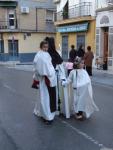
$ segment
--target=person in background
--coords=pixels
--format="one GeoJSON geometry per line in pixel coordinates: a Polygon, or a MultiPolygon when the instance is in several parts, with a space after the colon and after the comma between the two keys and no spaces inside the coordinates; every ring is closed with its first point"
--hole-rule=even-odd
{"type": "Polygon", "coordinates": [[[83,45],[80,45],[80,46],[77,52],[77,56],[81,58],[83,58],[85,54],[85,51],[83,45]]]}
{"type": "Polygon", "coordinates": [[[72,71],[73,67],[73,63],[75,60],[77,55],[77,51],[75,50],[75,46],[73,45],[71,45],[71,49],[69,53],[69,59],[67,63],[66,64],[66,68],[68,71],[68,76],[71,71],[72,71]]]}
{"type": "Polygon", "coordinates": [[[92,64],[94,56],[92,51],[91,50],[91,46],[88,46],[87,49],[87,51],[84,56],[85,63],[85,67],[87,72],[89,75],[90,76],[92,76],[92,64]]]}
{"type": "Polygon", "coordinates": [[[76,60],[77,53],[75,49],[75,46],[73,45],[71,45],[71,49],[69,55],[69,62],[74,62],[75,58],[76,60]]]}

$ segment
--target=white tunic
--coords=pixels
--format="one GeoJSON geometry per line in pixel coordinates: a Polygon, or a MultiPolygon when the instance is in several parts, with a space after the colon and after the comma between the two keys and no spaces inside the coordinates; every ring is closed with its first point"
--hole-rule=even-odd
{"type": "Polygon", "coordinates": [[[78,70],[73,70],[71,71],[69,76],[67,80],[64,83],[63,81],[63,85],[68,85],[70,82],[72,85],[72,91],[71,98],[69,98],[70,102],[71,109],[73,113],[78,113],[79,111],[83,111],[88,119],[94,111],[98,111],[99,110],[95,103],[94,104],[93,95],[92,89],[91,82],[90,78],[87,73],[84,69],[76,69],[78,70]]]}
{"type": "Polygon", "coordinates": [[[50,108],[50,100],[48,91],[47,87],[45,83],[45,77],[43,76],[47,76],[49,78],[50,82],[50,86],[52,87],[56,86],[56,80],[55,71],[53,66],[51,62],[51,58],[48,52],[45,52],[41,50],[42,51],[39,51],[36,55],[34,59],[34,67],[35,75],[38,79],[40,83],[39,84],[39,89],[38,93],[39,92],[37,100],[36,106],[34,110],[34,113],[39,116],[42,117],[47,120],[53,120],[55,115],[55,113],[51,113],[50,108]]]}
{"type": "MultiPolygon", "coordinates": [[[[65,64],[63,63],[59,65],[58,64],[56,68],[58,71],[58,75],[57,73],[58,77],[58,81],[59,80],[57,84],[57,89],[59,85],[59,95],[61,103],[60,108],[61,106],[61,111],[60,112],[64,114],[66,117],[66,118],[70,118],[69,106],[68,99],[68,92],[67,87],[62,87],[61,82],[63,81],[61,80],[66,80],[66,75],[65,64]]],[[[58,89],[56,91],[58,96],[58,89]]]]}

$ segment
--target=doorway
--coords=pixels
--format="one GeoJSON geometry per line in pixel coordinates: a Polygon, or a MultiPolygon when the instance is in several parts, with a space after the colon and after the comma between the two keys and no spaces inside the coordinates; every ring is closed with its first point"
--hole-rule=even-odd
{"type": "Polygon", "coordinates": [[[9,59],[12,60],[18,60],[18,40],[13,40],[15,41],[11,40],[8,40],[8,45],[9,55],[9,59]]]}
{"type": "Polygon", "coordinates": [[[103,69],[106,70],[108,69],[108,27],[104,27],[106,28],[103,28],[103,60],[104,66],[103,64],[103,69]]]}
{"type": "Polygon", "coordinates": [[[62,56],[63,60],[67,61],[68,59],[68,35],[63,35],[62,38],[62,56]]]}

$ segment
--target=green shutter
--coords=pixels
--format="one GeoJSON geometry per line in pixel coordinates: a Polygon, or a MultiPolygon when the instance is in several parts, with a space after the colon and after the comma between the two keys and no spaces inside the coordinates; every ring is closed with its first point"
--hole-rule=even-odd
{"type": "Polygon", "coordinates": [[[17,6],[17,2],[15,0],[14,2],[10,1],[1,1],[0,3],[0,7],[16,7],[17,6]]]}

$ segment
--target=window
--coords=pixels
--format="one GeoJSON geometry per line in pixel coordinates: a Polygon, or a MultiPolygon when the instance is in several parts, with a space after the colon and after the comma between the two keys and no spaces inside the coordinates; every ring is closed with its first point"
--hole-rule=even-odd
{"type": "Polygon", "coordinates": [[[63,19],[68,19],[68,2],[67,2],[63,9],[63,13],[62,16],[63,14],[63,19]]]}
{"type": "Polygon", "coordinates": [[[77,35],[77,48],[78,50],[81,45],[85,48],[85,35],[77,35]]]}
{"type": "Polygon", "coordinates": [[[62,56],[63,60],[67,61],[68,59],[68,35],[63,35],[62,38],[62,56]]]}
{"type": "Polygon", "coordinates": [[[14,13],[10,13],[9,16],[9,27],[15,27],[15,14],[14,13]]]}

